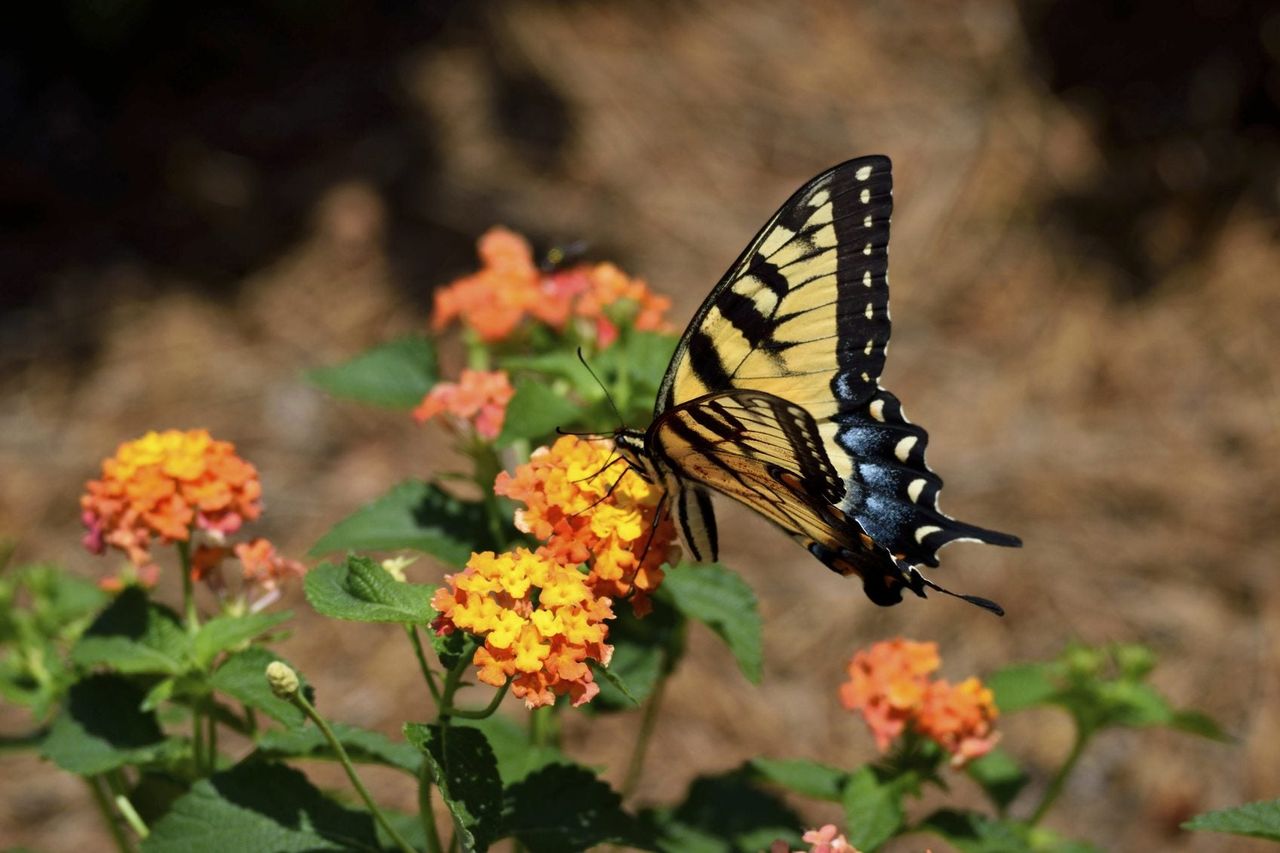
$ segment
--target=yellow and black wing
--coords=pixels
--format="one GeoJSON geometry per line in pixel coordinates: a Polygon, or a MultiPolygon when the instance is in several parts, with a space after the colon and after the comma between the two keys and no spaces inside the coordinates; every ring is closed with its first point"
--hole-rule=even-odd
{"type": "Polygon", "coordinates": [[[891,165],[887,157],[875,156],[848,161],[821,174],[802,187],[772,217],[705,300],[682,337],[660,388],[647,444],[663,456],[675,473],[743,501],[793,534],[835,571],[861,574],[873,599],[874,574],[902,575],[902,566],[937,565],[937,549],[951,540],[970,539],[1001,545],[1020,545],[1018,538],[951,520],[936,507],[942,481],[925,464],[926,431],[908,422],[896,398],[878,385],[890,333],[887,273],[892,191],[891,165]]]}

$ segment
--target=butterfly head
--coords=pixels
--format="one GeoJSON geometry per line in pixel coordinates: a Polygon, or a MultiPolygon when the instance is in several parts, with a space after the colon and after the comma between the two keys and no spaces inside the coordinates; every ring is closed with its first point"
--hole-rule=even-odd
{"type": "Polygon", "coordinates": [[[613,438],[616,451],[633,471],[649,482],[661,482],[661,477],[646,446],[645,433],[620,426],[614,433],[613,438]]]}

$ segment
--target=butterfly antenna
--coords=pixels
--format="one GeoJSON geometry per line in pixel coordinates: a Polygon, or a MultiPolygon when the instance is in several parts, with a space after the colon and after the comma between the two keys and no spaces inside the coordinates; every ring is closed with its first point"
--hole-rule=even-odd
{"type": "Polygon", "coordinates": [[[585,358],[582,348],[578,347],[577,352],[577,356],[579,360],[602,390],[620,425],[623,425],[623,419],[620,411],[616,405],[608,389],[590,366],[585,358]]]}
{"type": "Polygon", "coordinates": [[[991,600],[979,596],[957,593],[947,589],[926,578],[913,567],[909,566],[905,570],[909,581],[908,587],[924,598],[923,588],[927,587],[952,597],[958,598],[1000,616],[1004,616],[1004,610],[999,604],[991,600]]]}
{"type": "Polygon", "coordinates": [[[558,435],[569,435],[584,438],[590,440],[600,440],[614,437],[612,433],[588,432],[577,432],[565,430],[557,426],[554,431],[558,435]]]}

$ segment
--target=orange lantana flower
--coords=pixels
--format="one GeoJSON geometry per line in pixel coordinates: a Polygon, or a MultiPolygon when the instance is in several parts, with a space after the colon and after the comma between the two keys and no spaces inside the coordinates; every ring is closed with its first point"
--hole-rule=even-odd
{"type": "Polygon", "coordinates": [[[935,741],[953,755],[952,764],[958,766],[991,750],[998,737],[990,730],[997,713],[991,692],[977,678],[971,678],[954,687],[944,680],[929,678],[941,665],[936,643],[920,643],[899,638],[874,644],[869,650],[857,652],[848,665],[849,681],[840,686],[840,701],[849,710],[861,713],[882,752],[909,726],[918,733],[935,741]]]}
{"type": "Polygon", "coordinates": [[[654,526],[662,490],[622,467],[609,442],[584,440],[564,435],[550,447],[538,448],[527,463],[518,467],[514,475],[503,472],[496,477],[495,492],[525,504],[515,514],[516,527],[544,542],[538,552],[569,566],[591,563],[587,582],[596,595],[618,598],[631,595],[633,608],[641,615],[649,609],[648,595],[656,589],[663,576],[661,566],[678,558],[674,527],[668,516],[654,526]]]}
{"type": "Polygon", "coordinates": [[[557,695],[569,694],[575,706],[590,701],[599,691],[587,662],[593,660],[607,665],[613,648],[605,643],[607,628],[604,621],[613,617],[611,600],[595,595],[578,568],[564,565],[547,556],[521,548],[503,554],[473,553],[464,572],[445,576],[446,585],[436,590],[432,603],[440,615],[432,625],[440,635],[461,629],[485,639],[475,656],[479,681],[499,687],[510,679],[513,693],[531,708],[553,704],[557,695]]]}
{"type": "Polygon", "coordinates": [[[511,335],[525,318],[531,318],[561,332],[573,318],[582,318],[600,346],[607,346],[617,338],[616,313],[624,313],[629,323],[639,330],[666,330],[665,315],[671,300],[653,293],[642,280],[632,279],[612,264],[581,264],[545,273],[536,265],[529,242],[516,233],[498,226],[487,231],[477,243],[482,269],[435,291],[432,325],[439,332],[457,319],[488,343],[502,340],[511,335]]]}
{"type": "Polygon", "coordinates": [[[88,530],[84,538],[85,548],[99,555],[110,546],[124,551],[138,568],[151,566],[150,548],[155,538],[164,543],[189,541],[193,529],[203,530],[219,536],[237,531],[245,521],[255,520],[261,512],[261,487],[255,467],[239,457],[231,443],[212,439],[207,430],[149,432],[142,438],[120,445],[115,456],[103,462],[101,479],[90,481],[81,500],[82,520],[88,530]]]}
{"type": "Polygon", "coordinates": [[[413,412],[413,417],[420,423],[444,413],[473,424],[477,435],[487,440],[493,440],[500,434],[505,417],[506,407],[516,392],[504,371],[484,371],[464,370],[458,383],[442,382],[432,388],[413,412]]]}

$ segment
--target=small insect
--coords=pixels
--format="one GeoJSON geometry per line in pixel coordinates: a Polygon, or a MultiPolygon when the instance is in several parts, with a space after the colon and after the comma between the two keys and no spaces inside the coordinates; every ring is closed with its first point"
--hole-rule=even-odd
{"type": "Polygon", "coordinates": [[[928,587],[999,613],[1002,608],[985,598],[954,594],[922,576],[915,566],[938,566],[937,549],[957,539],[1017,547],[1019,538],[956,521],[940,512],[937,503],[942,481],[925,463],[926,430],[907,421],[897,398],[879,385],[890,334],[887,261],[892,195],[891,162],[886,156],[867,156],[839,164],[806,183],[768,221],[701,305],[679,342],[659,389],[653,422],[646,431],[619,429],[614,436],[617,450],[637,474],[664,488],[663,512],[671,513],[689,554],[697,560],[716,559],[718,544],[710,491],[737,499],[779,525],[833,572],[858,575],[869,598],[879,606],[899,603],[904,588],[923,598],[928,587]]]}

